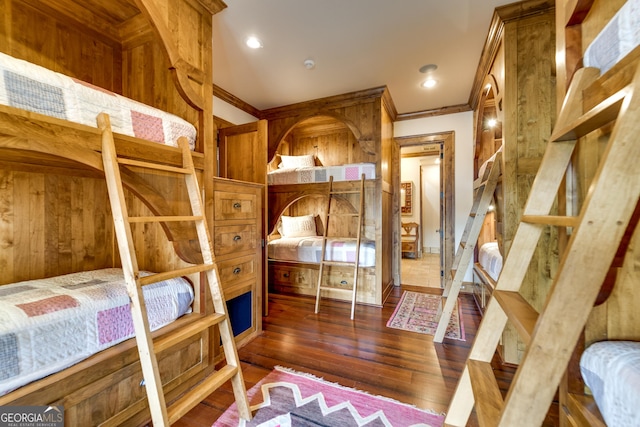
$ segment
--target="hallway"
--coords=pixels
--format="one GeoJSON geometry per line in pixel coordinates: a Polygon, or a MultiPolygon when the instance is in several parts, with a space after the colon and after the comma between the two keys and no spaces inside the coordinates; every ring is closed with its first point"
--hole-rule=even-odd
{"type": "Polygon", "coordinates": [[[406,258],[401,258],[401,281],[402,285],[406,285],[433,288],[440,288],[440,254],[434,253],[423,253],[420,259],[406,258]]]}

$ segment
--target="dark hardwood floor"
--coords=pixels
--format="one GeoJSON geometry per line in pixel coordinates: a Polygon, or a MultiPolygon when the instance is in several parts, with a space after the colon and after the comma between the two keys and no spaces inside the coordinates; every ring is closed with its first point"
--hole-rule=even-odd
{"type": "MultiPolygon", "coordinates": [[[[277,365],[312,374],[348,387],[352,387],[374,394],[389,397],[421,408],[445,412],[473,342],[481,317],[471,295],[461,294],[461,310],[467,341],[446,340],[441,344],[433,343],[433,336],[387,328],[386,323],[400,298],[403,289],[439,293],[438,289],[402,287],[395,289],[383,308],[357,305],[355,321],[349,319],[350,304],[323,299],[319,315],[314,313],[314,299],[296,296],[269,295],[269,316],[263,319],[263,333],[238,350],[242,365],[247,390],[269,373],[277,365]]],[[[228,383],[197,406],[174,425],[185,427],[210,427],[234,400],[231,387],[228,383]]],[[[514,368],[502,365],[496,355],[493,364],[498,382],[504,394],[513,376],[514,368]]],[[[557,425],[557,406],[550,410],[545,426],[557,425]]],[[[476,425],[474,414],[468,425],[476,425]]]]}

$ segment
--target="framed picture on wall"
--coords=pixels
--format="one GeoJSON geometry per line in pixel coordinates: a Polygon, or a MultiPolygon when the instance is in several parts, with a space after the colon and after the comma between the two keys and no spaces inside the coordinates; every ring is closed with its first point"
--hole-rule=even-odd
{"type": "Polygon", "coordinates": [[[401,212],[402,215],[412,215],[412,208],[413,202],[412,198],[413,192],[413,181],[407,181],[405,182],[401,182],[401,192],[400,196],[401,212]]]}

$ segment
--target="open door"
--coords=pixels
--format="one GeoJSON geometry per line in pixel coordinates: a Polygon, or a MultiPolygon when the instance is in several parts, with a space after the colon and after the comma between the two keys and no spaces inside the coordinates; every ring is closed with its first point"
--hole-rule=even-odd
{"type": "Polygon", "coordinates": [[[262,291],[263,315],[268,315],[268,293],[266,247],[265,241],[267,226],[266,222],[268,209],[266,193],[267,167],[267,147],[268,129],[266,120],[260,120],[253,123],[222,128],[218,131],[219,165],[218,169],[220,177],[236,180],[265,184],[265,189],[262,194],[262,205],[264,209],[262,217],[262,236],[260,236],[262,243],[262,266],[261,270],[263,287],[262,291]]]}

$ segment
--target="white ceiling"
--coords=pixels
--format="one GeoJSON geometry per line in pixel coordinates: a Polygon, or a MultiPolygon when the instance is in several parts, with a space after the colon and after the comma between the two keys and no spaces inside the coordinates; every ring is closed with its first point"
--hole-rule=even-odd
{"type": "Polygon", "coordinates": [[[386,85],[399,114],[435,109],[468,103],[474,77],[495,7],[509,3],[514,0],[238,0],[226,0],[227,8],[214,16],[213,44],[214,84],[259,110],[386,85]],[[432,63],[438,66],[433,75],[439,83],[434,89],[424,89],[419,85],[427,76],[419,71],[421,66],[432,63]],[[248,35],[257,35],[263,42],[262,49],[252,50],[243,44],[248,35]],[[317,63],[314,69],[308,70],[303,66],[306,58],[311,58],[317,63]]]}

